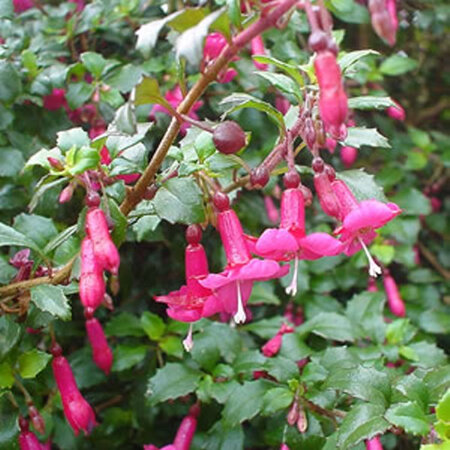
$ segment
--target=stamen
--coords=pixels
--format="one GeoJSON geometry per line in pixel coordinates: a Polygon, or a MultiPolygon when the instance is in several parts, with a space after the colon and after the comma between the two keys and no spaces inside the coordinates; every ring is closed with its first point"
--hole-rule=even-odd
{"type": "Polygon", "coordinates": [[[367,247],[363,241],[359,236],[358,239],[365,253],[369,263],[369,275],[375,278],[382,273],[382,270],[380,266],[376,264],[376,263],[373,259],[367,247]]]}
{"type": "Polygon", "coordinates": [[[297,293],[297,289],[298,269],[298,257],[296,256],[294,261],[294,265],[293,274],[292,280],[289,286],[285,288],[285,292],[289,295],[295,296],[297,293]]]}
{"type": "Polygon", "coordinates": [[[242,300],[242,298],[240,286],[240,281],[238,280],[236,281],[237,291],[237,311],[235,315],[234,316],[234,320],[236,324],[243,323],[246,321],[246,316],[242,300]]]}
{"type": "Polygon", "coordinates": [[[186,337],[182,342],[183,345],[186,351],[189,352],[191,351],[194,345],[193,338],[193,325],[194,324],[190,323],[188,333],[186,337]]]}

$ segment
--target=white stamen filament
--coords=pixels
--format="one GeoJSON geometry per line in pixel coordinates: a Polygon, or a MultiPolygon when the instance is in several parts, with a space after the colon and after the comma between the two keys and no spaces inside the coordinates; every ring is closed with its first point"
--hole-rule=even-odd
{"type": "Polygon", "coordinates": [[[294,265],[293,274],[292,280],[289,286],[285,288],[285,290],[286,294],[294,296],[297,294],[297,289],[298,269],[298,257],[296,256],[294,261],[294,265]]]}
{"type": "Polygon", "coordinates": [[[242,298],[240,286],[240,281],[238,280],[236,281],[237,291],[237,311],[235,315],[234,316],[234,320],[236,324],[243,323],[246,321],[246,316],[242,300],[242,298]]]}
{"type": "Polygon", "coordinates": [[[194,345],[193,338],[193,325],[194,324],[190,323],[188,333],[186,337],[182,342],[183,345],[186,351],[189,352],[191,351],[194,345]]]}
{"type": "Polygon", "coordinates": [[[369,275],[375,278],[382,273],[382,271],[381,267],[377,265],[375,261],[373,259],[367,247],[363,241],[359,236],[358,239],[365,253],[369,263],[369,275]]]}

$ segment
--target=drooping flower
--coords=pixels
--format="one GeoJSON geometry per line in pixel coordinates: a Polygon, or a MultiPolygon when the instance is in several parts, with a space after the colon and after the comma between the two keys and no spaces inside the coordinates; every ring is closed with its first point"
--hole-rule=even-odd
{"type": "Polygon", "coordinates": [[[341,160],[344,166],[348,169],[352,167],[356,160],[358,155],[358,151],[355,147],[345,146],[341,148],[340,154],[341,160]]]}
{"type": "Polygon", "coordinates": [[[62,352],[61,347],[57,344],[53,344],[51,351],[54,357],[52,363],[53,374],[62,399],[64,413],[67,420],[73,429],[75,434],[78,435],[79,431],[83,430],[86,435],[90,433],[96,424],[95,415],[93,410],[89,404],[84,398],[79,391],[71,368],[66,358],[62,356],[62,352]]]}
{"type": "Polygon", "coordinates": [[[25,11],[34,7],[34,4],[32,0],[13,0],[14,12],[19,13],[21,13],[25,11]]]}
{"type": "Polygon", "coordinates": [[[276,261],[268,259],[259,260],[251,257],[241,224],[235,212],[231,209],[228,197],[224,194],[216,193],[213,199],[214,204],[218,211],[218,228],[224,248],[228,264],[220,274],[209,274],[204,280],[200,280],[200,284],[216,292],[220,302],[217,306],[223,311],[232,314],[236,323],[243,323],[246,319],[246,314],[244,308],[250,296],[254,281],[264,281],[283,276],[288,272],[288,267],[281,267],[276,261]]]}
{"type": "Polygon", "coordinates": [[[287,113],[291,106],[289,100],[285,97],[279,94],[277,94],[275,98],[275,107],[284,115],[287,113]]]}
{"type": "Polygon", "coordinates": [[[85,308],[92,308],[95,310],[103,301],[105,295],[106,289],[102,268],[99,264],[95,255],[92,242],[88,237],[85,237],[82,242],[81,249],[81,268],[79,286],[79,293],[81,302],[85,308]]]}
{"type": "Polygon", "coordinates": [[[112,274],[117,275],[120,262],[120,257],[117,249],[111,238],[105,214],[101,208],[92,208],[87,212],[86,219],[86,231],[92,242],[92,245],[95,257],[101,268],[110,271],[112,274]]]}
{"type": "MultiPolygon", "coordinates": [[[[175,88],[167,92],[165,96],[165,100],[169,103],[172,108],[175,109],[180,105],[183,100],[183,95],[181,89],[178,84],[175,88]]],[[[153,105],[149,118],[152,120],[155,120],[155,114],[159,112],[170,115],[170,112],[162,105],[153,105]]],[[[204,103],[201,101],[197,101],[192,106],[188,115],[194,120],[198,120],[199,118],[196,112],[204,103]]],[[[186,122],[184,122],[180,129],[182,133],[185,133],[190,124],[186,122]]]]}
{"type": "Polygon", "coordinates": [[[388,6],[387,0],[368,0],[368,5],[371,16],[372,27],[377,34],[390,45],[393,46],[396,41],[396,32],[398,24],[396,13],[392,8],[392,6],[388,6]]]}
{"type": "Polygon", "coordinates": [[[397,106],[389,106],[386,110],[386,114],[387,112],[388,116],[396,120],[400,121],[404,121],[406,118],[406,113],[403,107],[397,102],[395,102],[397,106]]]}
{"type": "MultiPolygon", "coordinates": [[[[215,32],[210,34],[206,37],[203,52],[203,56],[202,67],[205,67],[219,57],[220,53],[227,44],[226,38],[221,33],[215,32]]],[[[217,77],[217,81],[220,83],[227,83],[232,81],[236,77],[237,73],[236,69],[230,68],[225,68],[220,71],[217,77]]]]}
{"type": "Polygon", "coordinates": [[[264,195],[264,203],[266,211],[267,216],[270,222],[277,224],[279,221],[279,212],[274,202],[272,197],[268,195],[264,195]]]}
{"type": "Polygon", "coordinates": [[[28,412],[29,416],[34,428],[41,434],[45,434],[45,422],[42,416],[35,406],[31,403],[28,407],[28,412]]]}
{"type": "Polygon", "coordinates": [[[200,242],[202,235],[201,229],[199,225],[190,225],[186,231],[186,238],[188,245],[185,250],[185,271],[186,285],[183,285],[178,291],[173,291],[166,295],[154,297],[156,301],[168,304],[167,315],[175,320],[191,323],[188,335],[183,343],[187,351],[191,350],[193,345],[192,338],[192,323],[216,312],[218,300],[212,290],[208,289],[201,284],[201,280],[205,279],[209,273],[208,262],[204,248],[200,242]]]}
{"type": "MultiPolygon", "coordinates": [[[[258,55],[262,56],[266,55],[266,51],[263,40],[261,35],[257,36],[251,40],[251,52],[252,56],[254,55],[258,55]]],[[[266,63],[256,62],[258,61],[253,60],[253,65],[260,70],[267,70],[268,66],[266,63]]]]}
{"type": "Polygon", "coordinates": [[[320,116],[325,125],[326,130],[336,139],[343,139],[346,135],[346,122],[348,111],[348,104],[347,97],[342,82],[341,71],[335,55],[330,51],[327,50],[319,52],[315,59],[314,64],[315,72],[318,81],[320,94],[319,103],[320,116]]]}
{"type": "Polygon", "coordinates": [[[275,335],[268,341],[264,345],[261,350],[265,357],[270,357],[275,356],[281,348],[283,335],[294,332],[294,329],[290,326],[284,323],[283,323],[280,328],[275,335]]]}
{"type": "Polygon", "coordinates": [[[84,314],[88,317],[85,323],[87,334],[92,348],[93,358],[96,365],[107,375],[109,374],[113,360],[113,355],[108,343],[102,327],[99,321],[91,315],[89,310],[89,312],[84,314]]]}
{"type": "Polygon", "coordinates": [[[48,110],[51,111],[57,110],[63,107],[66,107],[67,103],[65,95],[65,89],[61,88],[53,88],[52,93],[43,97],[43,107],[48,110]]]}
{"type": "Polygon", "coordinates": [[[42,444],[33,432],[29,430],[29,426],[28,422],[25,418],[20,416],[19,419],[20,434],[19,435],[19,442],[20,450],[49,450],[50,446],[47,444],[42,444]]]}
{"type": "Polygon", "coordinates": [[[382,445],[378,436],[368,440],[365,442],[366,448],[366,450],[383,450],[383,449],[382,445]]]}
{"type": "Polygon", "coordinates": [[[385,290],[388,302],[389,309],[395,316],[400,317],[405,317],[406,313],[406,309],[405,304],[403,300],[400,295],[397,285],[394,279],[387,270],[383,275],[383,283],[385,290]]]}
{"type": "Polygon", "coordinates": [[[294,259],[294,271],[291,284],[285,289],[288,294],[296,295],[297,290],[297,279],[298,261],[302,259],[313,260],[325,256],[334,256],[341,253],[343,247],[341,242],[326,233],[313,233],[306,236],[305,229],[305,212],[304,200],[302,192],[299,188],[300,178],[297,173],[289,173],[284,177],[285,188],[283,192],[281,202],[281,221],[279,229],[266,229],[257,241],[255,248],[257,255],[270,258],[279,261],[288,261],[294,259]]]}

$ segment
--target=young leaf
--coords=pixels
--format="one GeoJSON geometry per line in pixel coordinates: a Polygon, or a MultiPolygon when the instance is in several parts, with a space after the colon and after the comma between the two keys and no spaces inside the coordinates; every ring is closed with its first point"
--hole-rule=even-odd
{"type": "Polygon", "coordinates": [[[303,77],[300,72],[301,68],[300,66],[297,66],[284,62],[272,57],[259,55],[260,56],[254,56],[253,59],[258,62],[266,64],[271,64],[284,72],[292,78],[297,84],[297,85],[302,87],[305,85],[305,81],[303,77]]]}
{"type": "Polygon", "coordinates": [[[21,328],[13,319],[5,315],[0,318],[0,359],[1,361],[18,342],[21,335],[21,328]]]}
{"type": "Polygon", "coordinates": [[[104,69],[108,62],[103,58],[103,56],[97,53],[93,52],[85,52],[80,55],[81,61],[87,70],[96,78],[100,78],[104,69]]]}
{"type": "Polygon", "coordinates": [[[338,61],[342,71],[345,72],[353,66],[357,62],[361,59],[367,56],[372,55],[379,55],[379,52],[374,50],[368,49],[366,50],[362,50],[354,51],[346,53],[339,57],[338,61]]]}
{"type": "Polygon", "coordinates": [[[21,354],[18,359],[19,373],[22,378],[35,378],[37,374],[41,372],[47,365],[52,356],[48,353],[47,353],[34,349],[21,354]]]}
{"type": "Polygon", "coordinates": [[[2,223],[0,223],[0,246],[16,246],[27,247],[34,250],[38,250],[38,249],[34,241],[23,234],[17,231],[13,228],[2,223]]]}

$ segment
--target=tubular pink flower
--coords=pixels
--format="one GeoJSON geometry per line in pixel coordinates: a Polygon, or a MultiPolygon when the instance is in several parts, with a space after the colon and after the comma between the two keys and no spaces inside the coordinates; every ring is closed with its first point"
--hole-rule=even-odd
{"type": "Polygon", "coordinates": [[[14,12],[19,13],[23,12],[34,7],[34,4],[32,0],[13,0],[14,12]]]}
{"type": "Polygon", "coordinates": [[[368,6],[370,11],[372,27],[377,34],[390,45],[393,46],[396,41],[396,32],[398,24],[395,10],[394,16],[392,15],[393,9],[390,10],[386,0],[368,0],[368,6]]]}
{"type": "Polygon", "coordinates": [[[388,11],[391,21],[393,27],[395,31],[396,32],[397,32],[399,24],[397,12],[397,9],[396,0],[386,0],[386,7],[388,11]]]}
{"type": "Polygon", "coordinates": [[[92,242],[87,236],[83,240],[81,247],[81,269],[79,285],[79,293],[81,302],[85,308],[90,307],[95,310],[103,301],[106,290],[105,283],[102,271],[102,267],[98,264],[93,247],[92,242]]]}
{"type": "Polygon", "coordinates": [[[358,152],[356,148],[348,146],[345,146],[341,148],[340,156],[343,164],[347,169],[348,169],[352,167],[356,160],[358,155],[358,152]]]}
{"type": "Polygon", "coordinates": [[[293,328],[283,323],[278,331],[275,336],[265,343],[261,350],[265,357],[270,357],[275,356],[281,348],[283,334],[291,333],[295,330],[293,328]]]}
{"type": "Polygon", "coordinates": [[[288,99],[281,95],[277,94],[275,98],[275,107],[284,115],[287,113],[291,105],[288,99]]]}
{"type": "Polygon", "coordinates": [[[400,121],[404,121],[406,118],[406,113],[403,107],[397,102],[395,102],[397,106],[391,106],[386,109],[386,112],[388,116],[396,120],[400,121]]]}
{"type": "MultiPolygon", "coordinates": [[[[167,92],[165,96],[166,101],[175,109],[180,105],[183,100],[183,95],[181,89],[178,84],[175,88],[167,92]]],[[[154,120],[156,116],[154,114],[158,112],[170,115],[170,113],[164,106],[160,105],[154,105],[150,113],[149,118],[152,120],[154,120]]],[[[196,112],[204,103],[201,101],[196,101],[192,107],[189,113],[189,117],[197,121],[199,118],[196,112]]],[[[181,133],[186,133],[187,128],[191,125],[185,121],[181,127],[181,133]]]]}
{"type": "MultiPolygon", "coordinates": [[[[215,32],[210,34],[206,37],[203,52],[203,56],[202,67],[205,67],[219,57],[220,54],[224,47],[226,46],[227,42],[226,38],[221,33],[215,32]]],[[[236,70],[229,68],[224,68],[218,75],[216,80],[220,83],[227,83],[233,80],[237,74],[236,70]]]]}
{"type": "Polygon", "coordinates": [[[227,259],[227,265],[224,271],[218,274],[210,274],[203,280],[199,281],[202,286],[214,290],[219,298],[222,311],[233,314],[236,323],[243,323],[246,319],[245,306],[250,296],[254,281],[265,281],[283,276],[287,273],[289,267],[280,267],[277,261],[252,259],[241,224],[235,212],[229,208],[229,199],[223,194],[219,194],[220,206],[215,197],[215,205],[219,209],[218,218],[218,226],[227,259]]]}
{"type": "Polygon", "coordinates": [[[176,450],[189,450],[192,440],[194,436],[197,425],[197,418],[192,415],[187,415],[189,416],[184,417],[179,427],[174,440],[173,445],[176,450]]]}
{"type": "Polygon", "coordinates": [[[389,308],[394,315],[400,317],[405,317],[406,313],[406,309],[405,304],[403,300],[400,295],[397,285],[393,277],[389,273],[385,273],[383,277],[383,282],[386,293],[389,308]]]}
{"type": "Polygon", "coordinates": [[[354,195],[345,182],[339,179],[335,179],[331,184],[331,187],[338,201],[340,207],[339,212],[338,219],[342,221],[350,212],[358,208],[358,202],[354,195]]]}
{"type": "Polygon", "coordinates": [[[52,91],[52,93],[43,97],[43,107],[46,109],[51,111],[59,109],[66,106],[67,104],[65,96],[65,89],[55,88],[52,91]]]}
{"type": "Polygon", "coordinates": [[[266,211],[267,216],[270,222],[277,224],[279,221],[279,212],[271,196],[265,194],[264,199],[264,203],[266,211]]]}
{"type": "MultiPolygon", "coordinates": [[[[252,56],[255,55],[266,55],[266,51],[263,40],[261,35],[257,36],[251,40],[251,52],[252,56]]],[[[253,61],[253,65],[260,70],[267,70],[268,66],[267,64],[258,62],[254,60],[253,61]]]]}
{"type": "Polygon", "coordinates": [[[47,444],[42,444],[38,439],[34,433],[29,430],[29,426],[28,422],[25,418],[21,417],[19,419],[20,434],[19,435],[19,442],[20,450],[45,450],[48,448],[47,444]]]}
{"type": "Polygon", "coordinates": [[[366,441],[365,443],[366,447],[366,450],[383,450],[382,444],[381,443],[379,439],[379,437],[375,437],[371,439],[366,441]]]}
{"type": "Polygon", "coordinates": [[[86,231],[92,242],[94,253],[99,265],[113,274],[117,275],[120,262],[120,257],[117,249],[110,236],[107,221],[104,212],[99,208],[92,208],[87,212],[86,219],[86,231]]]}
{"type": "Polygon", "coordinates": [[[77,436],[81,428],[86,435],[90,433],[96,424],[95,415],[91,407],[83,397],[79,391],[71,368],[66,358],[60,355],[54,354],[54,358],[52,362],[53,373],[59,392],[60,392],[65,416],[74,431],[77,436]]]}
{"type": "Polygon", "coordinates": [[[331,183],[327,174],[324,170],[321,172],[316,172],[314,176],[314,184],[319,201],[323,211],[328,215],[334,217],[339,217],[340,212],[340,207],[339,202],[332,188],[331,183]]]}
{"type": "Polygon", "coordinates": [[[281,443],[280,450],[290,450],[287,444],[283,443],[282,445],[281,443]]]}
{"type": "Polygon", "coordinates": [[[87,319],[85,324],[87,333],[92,349],[93,355],[93,359],[96,365],[107,375],[109,374],[113,360],[113,355],[108,343],[101,325],[96,318],[87,319]]]}

